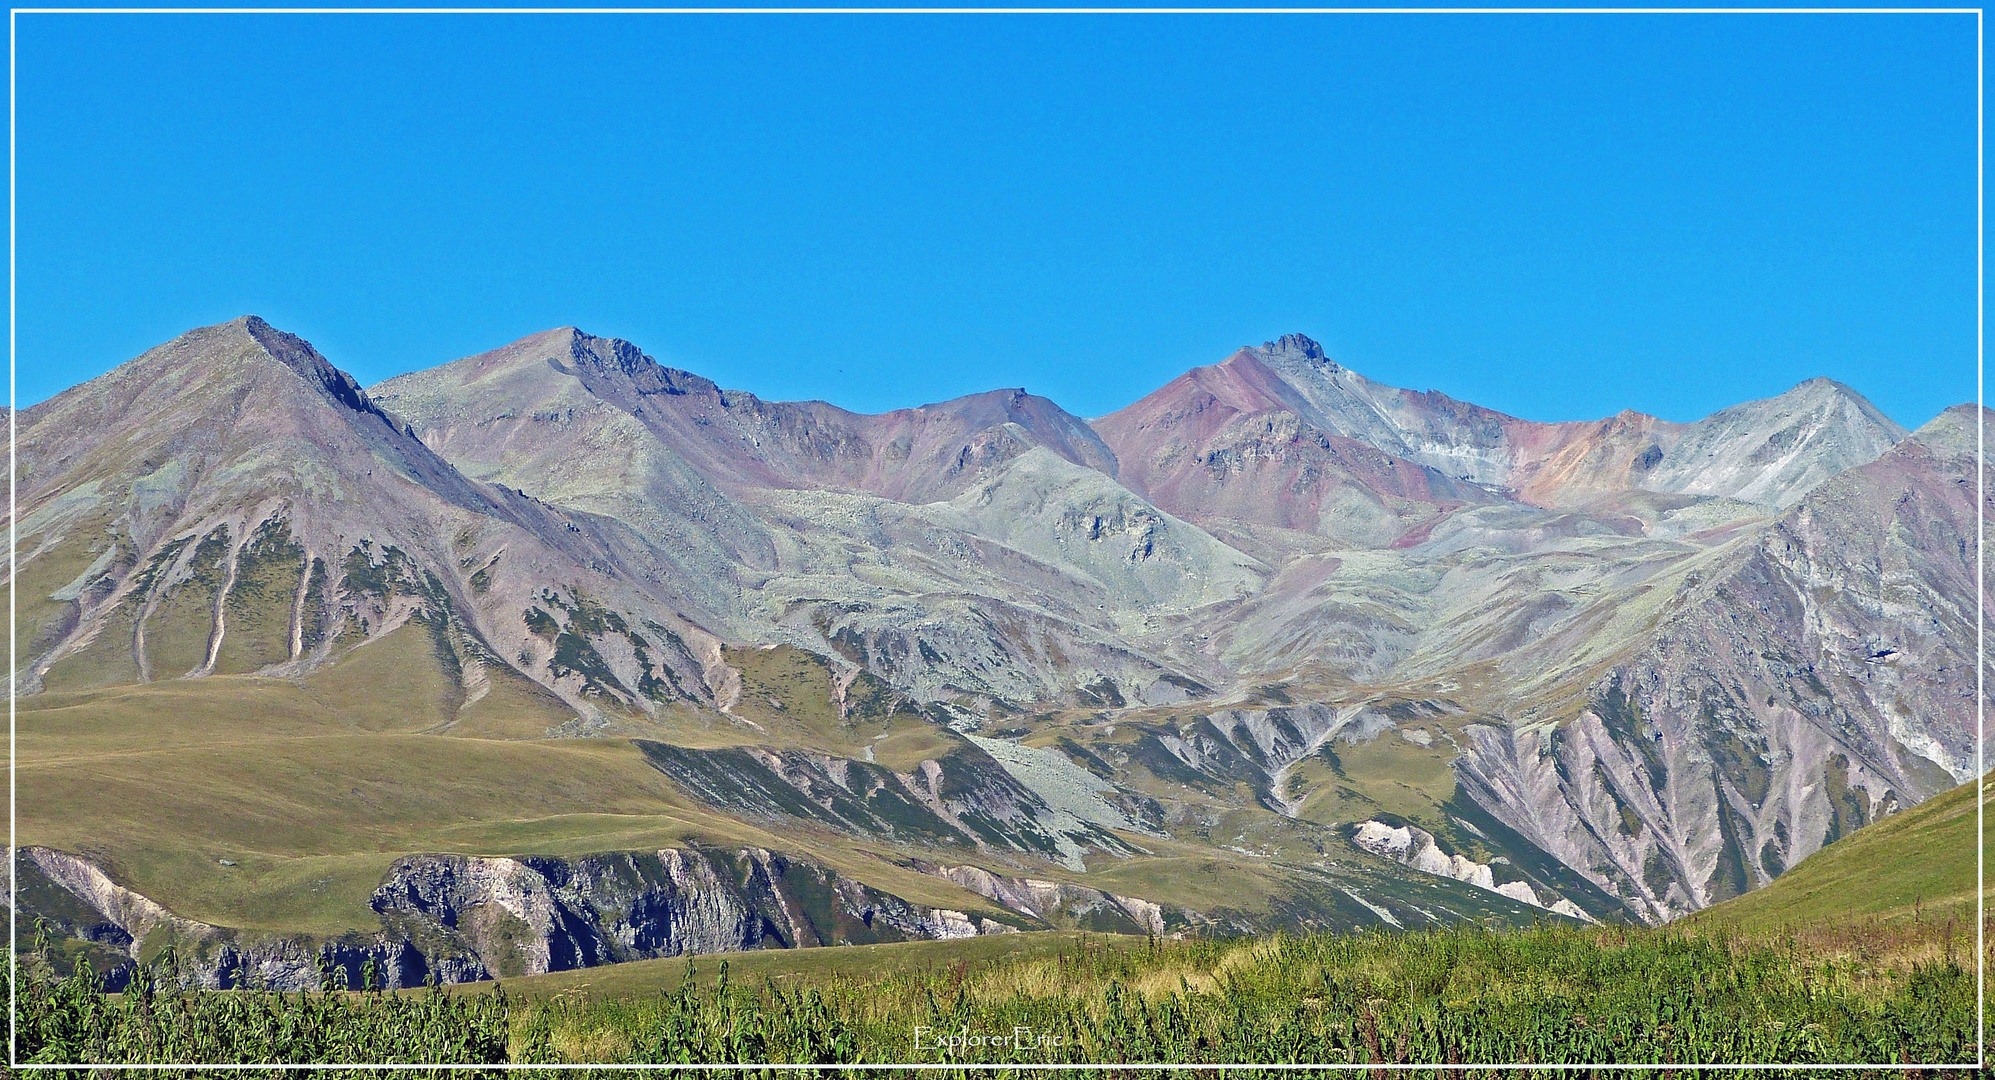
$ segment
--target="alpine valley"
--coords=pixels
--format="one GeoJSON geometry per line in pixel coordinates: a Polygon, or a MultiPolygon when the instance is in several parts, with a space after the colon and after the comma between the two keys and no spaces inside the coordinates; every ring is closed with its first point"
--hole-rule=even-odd
{"type": "Polygon", "coordinates": [[[379,970],[389,986],[519,975],[682,954],[1076,928],[1170,935],[1547,920],[1665,922],[1763,886],[1826,844],[1975,776],[1976,659],[1979,411],[1959,405],[1909,433],[1842,384],[1820,378],[1686,425],[1631,412],[1592,422],[1540,423],[1369,381],[1299,334],[1241,350],[1094,421],[1015,388],[877,415],[758,398],[656,363],[631,344],[564,328],[364,389],[302,340],[249,317],[193,331],[15,416],[18,912],[112,980],[171,946],[201,985],[317,986],[324,968],[379,970]]]}

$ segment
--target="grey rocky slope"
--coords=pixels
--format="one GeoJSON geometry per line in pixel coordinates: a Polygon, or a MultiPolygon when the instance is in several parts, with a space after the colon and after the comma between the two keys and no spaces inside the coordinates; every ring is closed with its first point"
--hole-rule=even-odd
{"type": "MultiPolygon", "coordinates": [[[[1409,682],[1477,721],[1462,731],[1461,792],[1646,918],[1668,917],[1758,883],[1862,819],[1927,796],[1957,777],[1966,730],[1957,651],[1906,685],[1850,679],[1813,701],[1822,613],[1806,604],[1766,616],[1764,598],[1712,584],[1771,573],[1771,543],[1790,541],[1800,520],[1857,551],[1839,552],[1852,568],[1898,563],[1919,588],[1848,635],[1895,639],[1914,629],[1954,648],[1972,602],[1960,547],[1929,529],[1898,540],[1889,500],[1945,499],[1969,464],[1955,455],[1913,472],[1891,464],[1927,453],[1925,439],[1894,452],[1907,433],[1846,387],[1823,379],[1683,425],[1630,413],[1595,423],[1534,424],[1445,397],[1382,386],[1329,360],[1313,342],[1294,334],[1194,373],[1097,425],[1107,453],[1082,454],[1070,434],[1005,460],[979,485],[941,490],[998,509],[979,519],[887,504],[920,502],[936,487],[878,480],[882,419],[805,409],[781,459],[729,427],[725,447],[755,446],[756,463],[718,465],[714,450],[687,452],[747,510],[790,531],[800,552],[837,536],[838,557],[782,556],[757,590],[813,612],[809,621],[771,619],[784,639],[821,650],[847,631],[864,644],[848,656],[921,698],[963,704],[976,716],[1048,702],[1087,705],[1075,692],[1105,677],[1118,707],[1171,704],[1160,684],[1220,705],[1258,679],[1308,683],[1312,695],[1349,710],[1409,682]],[[1065,663],[1070,679],[1034,664],[1015,621],[996,621],[998,646],[968,656],[949,612],[964,591],[1019,611],[1019,585],[1038,590],[1034,620],[1050,614],[1159,665],[1160,680],[1123,660],[1065,663]],[[1679,724],[1682,761],[1640,783],[1630,762],[1587,759],[1563,785],[1491,778],[1561,764],[1539,738],[1564,746],[1599,725],[1616,693],[1679,724]],[[1037,581],[935,566],[904,539],[912,519],[946,526],[986,566],[1024,556],[1056,571],[1037,581]],[[1763,625],[1741,632],[1784,661],[1701,642],[1664,675],[1630,658],[1669,647],[1743,601],[1763,625]],[[1749,775],[1798,769],[1813,781],[1734,783],[1696,774],[1714,758],[1749,775]],[[1690,686],[1724,685],[1739,715],[1681,707],[1690,686]],[[1084,582],[1100,616],[1052,605],[1060,578],[1084,582]],[[850,614],[876,605],[920,623],[912,639],[850,614]],[[1536,818],[1590,800],[1557,837],[1536,818]],[[1140,537],[1138,546],[1102,545],[1102,535],[1140,537]],[[1173,522],[1165,548],[1150,523],[1173,522]],[[794,446],[818,448],[815,471],[794,446]],[[1845,489],[1875,477],[1867,498],[1845,489]],[[897,588],[862,587],[894,574],[897,588]],[[1083,546],[1068,523],[1087,525],[1083,546]]],[[[697,386],[657,408],[773,422],[786,409],[697,386]]],[[[437,389],[449,367],[388,383],[426,387],[415,421],[424,431],[480,399],[470,388],[437,389]]],[[[985,461],[966,431],[959,448],[928,460],[985,461]]],[[[987,610],[955,608],[958,618],[989,624],[987,610]]],[[[1268,790],[1282,808],[1279,775],[1268,772],[1268,790]]],[[[626,351],[625,372],[651,371],[626,351]]]]}
{"type": "Polygon", "coordinates": [[[679,576],[706,583],[702,623],[736,640],[786,640],[830,653],[831,638],[853,641],[884,675],[928,698],[1039,700],[1107,677],[1134,700],[1182,700],[1181,684],[1197,679],[1146,643],[1160,624],[1249,593],[1265,571],[1255,560],[1180,522],[1114,482],[1115,458],[1090,427],[1044,399],[1006,390],[870,417],[818,403],[770,403],[655,363],[628,344],[563,329],[525,339],[503,349],[385,382],[374,393],[459,468],[549,501],[613,517],[671,552],[679,576]]]}
{"type": "MultiPolygon", "coordinates": [[[[370,696],[352,673],[401,657],[427,670],[419,731],[480,740],[615,735],[626,784],[666,779],[713,836],[750,828],[942,877],[1009,910],[1148,911],[1239,927],[1445,922],[1479,910],[1662,920],[1755,886],[1857,824],[1929,796],[1964,775],[1972,712],[1973,530],[1972,412],[1950,412],[1911,437],[1845,387],[1821,380],[1684,425],[1631,413],[1587,423],[1541,424],[1365,380],[1298,335],[1238,352],[1092,424],[1014,389],[867,417],[820,403],[768,402],[654,363],[633,345],[562,329],[362,391],[303,343],[252,319],[199,330],[21,415],[23,689],[94,709],[107,689],[291,684],[343,709],[370,696]],[[1198,884],[1215,866],[1260,890],[1253,913],[1198,884]],[[1441,906],[1408,899],[1407,881],[1450,892],[1441,906]]],[[[514,840],[476,857],[530,863],[514,840]]],[[[591,962],[640,954],[576,944],[591,962]]]]}
{"type": "Polygon", "coordinates": [[[1976,600],[1985,594],[1974,579],[1975,530],[1989,508],[1976,502],[1975,407],[1949,410],[1875,461],[1832,478],[1708,565],[1675,581],[1669,605],[1651,630],[1592,683],[1590,706],[1569,724],[1477,728],[1462,771],[1471,795],[1544,848],[1619,890],[1640,911],[1664,915],[1695,909],[1759,886],[1821,847],[1871,820],[1950,788],[1974,775],[1976,600]]]}
{"type": "MultiPolygon", "coordinates": [[[[18,419],[19,585],[28,598],[19,635],[26,689],[63,689],[254,671],[302,673],[389,636],[446,675],[453,720],[500,710],[531,715],[593,714],[599,701],[711,696],[702,674],[717,642],[673,613],[685,605],[669,565],[630,557],[634,536],[617,522],[579,510],[557,509],[515,491],[464,477],[302,341],[251,317],[191,332],[108,374],[22,412],[18,419]],[[588,662],[562,661],[558,634],[534,632],[524,613],[531,610],[623,612],[618,622],[651,630],[643,646],[630,634],[592,633],[565,652],[588,662]]],[[[584,638],[571,619],[560,631],[584,638]]]]}

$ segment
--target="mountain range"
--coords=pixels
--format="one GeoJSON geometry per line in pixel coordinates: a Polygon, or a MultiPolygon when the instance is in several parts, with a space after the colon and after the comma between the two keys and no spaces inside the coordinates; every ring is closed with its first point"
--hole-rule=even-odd
{"type": "Polygon", "coordinates": [[[751,943],[859,941],[879,923],[904,936],[1075,924],[1149,929],[1434,923],[1488,917],[1669,920],[1763,885],[1828,842],[1973,777],[1975,669],[1978,407],[1958,406],[1908,433],[1848,387],[1823,378],[1683,425],[1632,412],[1592,422],[1540,423],[1371,381],[1293,333],[1190,372],[1092,422],[1017,388],[868,416],[818,402],[771,402],[656,363],[633,344],[563,328],[364,389],[300,339],[252,317],[196,330],[16,415],[20,831],[47,907],[77,938],[138,958],[158,931],[205,943],[215,980],[251,962],[292,972],[302,947],[416,956],[399,967],[469,977],[751,943]]]}

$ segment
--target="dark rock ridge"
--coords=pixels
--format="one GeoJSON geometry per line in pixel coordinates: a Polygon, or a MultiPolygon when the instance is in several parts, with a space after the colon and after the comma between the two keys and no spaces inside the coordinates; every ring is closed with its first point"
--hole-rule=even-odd
{"type": "Polygon", "coordinates": [[[1110,831],[1052,807],[974,744],[922,762],[913,772],[897,773],[876,763],[807,752],[753,747],[695,750],[647,740],[636,741],[650,763],[708,805],[745,817],[798,820],[860,835],[1046,858],[1082,871],[1087,852],[1131,853],[1132,847],[1110,831]]]}
{"type": "Polygon", "coordinates": [[[290,990],[318,988],[329,973],[358,988],[370,969],[387,989],[515,977],[630,960],[731,951],[964,937],[1044,926],[1033,917],[981,915],[911,903],[808,861],[755,848],[686,847],[649,852],[611,852],[569,858],[414,855],[397,860],[371,899],[383,928],[326,939],[309,936],[259,934],[187,919],[112,881],[100,868],[77,856],[42,848],[20,848],[22,919],[40,920],[62,944],[57,955],[89,960],[112,990],[124,985],[135,962],[173,946],[187,984],[216,989],[251,985],[290,990]]]}
{"type": "Polygon", "coordinates": [[[540,857],[498,858],[432,855],[399,859],[373,897],[372,905],[390,927],[405,927],[411,938],[434,937],[475,958],[490,977],[526,975],[639,959],[746,950],[962,937],[1017,930],[1015,923],[918,905],[840,875],[820,865],[759,849],[687,848],[598,854],[568,859],[540,857]]]}

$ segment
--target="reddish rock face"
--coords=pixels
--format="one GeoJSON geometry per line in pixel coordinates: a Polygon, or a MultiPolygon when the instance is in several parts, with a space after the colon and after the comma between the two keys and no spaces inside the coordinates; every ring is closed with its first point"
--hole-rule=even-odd
{"type": "Polygon", "coordinates": [[[1233,521],[1304,531],[1366,546],[1387,545],[1455,508],[1495,497],[1487,490],[1310,421],[1317,411],[1252,349],[1243,349],[1219,365],[1195,369],[1133,404],[1094,423],[1121,463],[1121,481],[1164,509],[1198,523],[1233,521]]]}

